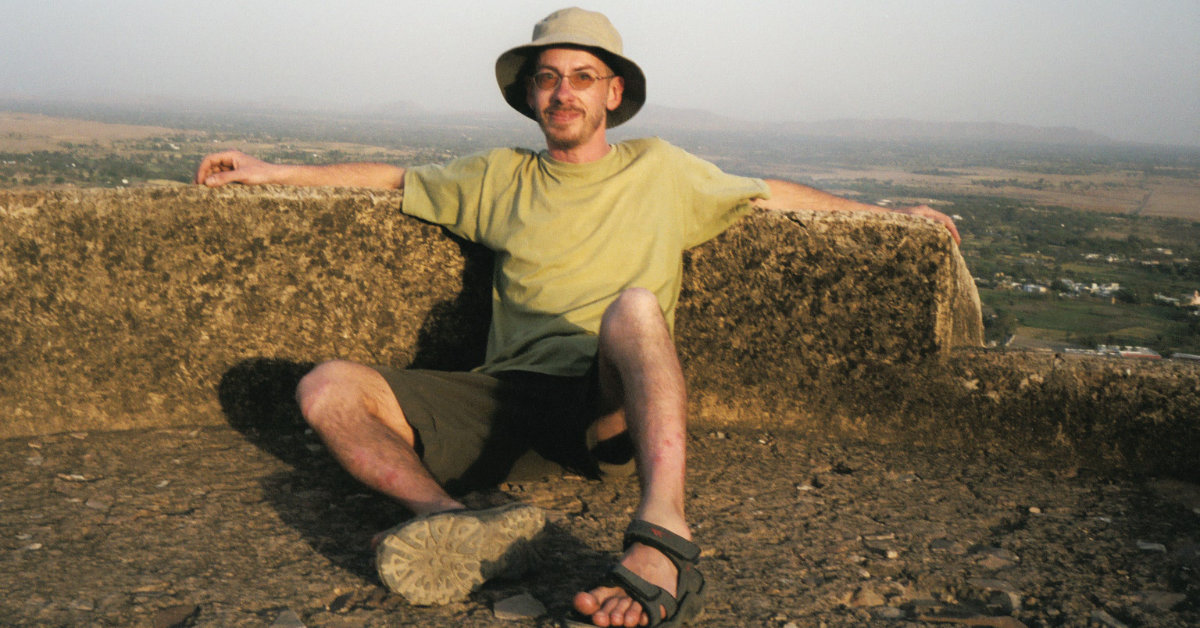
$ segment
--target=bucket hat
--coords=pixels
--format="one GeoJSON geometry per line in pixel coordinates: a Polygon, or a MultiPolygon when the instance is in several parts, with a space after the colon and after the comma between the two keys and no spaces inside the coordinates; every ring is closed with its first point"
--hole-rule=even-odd
{"type": "Polygon", "coordinates": [[[531,42],[511,49],[500,55],[495,66],[496,77],[505,101],[523,115],[536,120],[536,115],[527,102],[527,86],[521,71],[526,63],[544,48],[558,46],[576,46],[585,48],[606,62],[625,82],[622,103],[607,115],[607,128],[615,127],[633,117],[645,102],[646,92],[645,76],[637,64],[623,55],[622,38],[604,14],[576,8],[568,8],[554,12],[535,25],[531,42]]]}

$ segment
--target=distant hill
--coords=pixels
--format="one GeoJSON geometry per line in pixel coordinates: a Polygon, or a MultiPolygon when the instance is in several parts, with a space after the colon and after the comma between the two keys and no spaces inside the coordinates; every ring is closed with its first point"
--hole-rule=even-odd
{"type": "Polygon", "coordinates": [[[760,133],[848,140],[890,141],[996,142],[1071,145],[1102,145],[1116,143],[1113,139],[1098,133],[1071,127],[1047,127],[989,122],[938,122],[907,119],[802,121],[759,123],[744,121],[702,110],[675,108],[647,105],[630,124],[631,128],[652,130],[658,128],[686,131],[714,131],[760,133]]]}
{"type": "Polygon", "coordinates": [[[990,122],[936,122],[905,119],[888,119],[884,120],[834,120],[815,122],[797,122],[781,125],[792,132],[801,135],[847,139],[902,140],[989,141],[1031,143],[1096,145],[1115,143],[1112,139],[1101,134],[1071,127],[1046,127],[990,122]]]}
{"type": "MultiPolygon", "coordinates": [[[[186,102],[168,99],[149,99],[107,103],[0,98],[0,109],[113,122],[233,131],[274,122],[279,126],[270,130],[283,134],[324,125],[352,135],[355,128],[377,132],[382,128],[398,127],[448,131],[457,136],[467,131],[478,138],[482,129],[486,138],[504,143],[513,138],[540,140],[536,130],[524,119],[498,107],[488,111],[431,111],[411,102],[401,101],[354,109],[328,110],[271,107],[263,104],[208,102],[186,102]]],[[[752,122],[701,110],[647,105],[634,119],[620,128],[619,137],[659,135],[701,134],[728,138],[738,135],[755,141],[801,137],[851,141],[913,141],[959,143],[1001,143],[1070,146],[1111,146],[1119,143],[1101,134],[1072,127],[1042,127],[991,122],[938,122],[907,119],[752,122]]]]}
{"type": "Polygon", "coordinates": [[[762,125],[724,116],[705,110],[646,105],[628,124],[632,128],[643,129],[668,128],[691,131],[735,131],[741,129],[752,129],[757,131],[762,125]]]}

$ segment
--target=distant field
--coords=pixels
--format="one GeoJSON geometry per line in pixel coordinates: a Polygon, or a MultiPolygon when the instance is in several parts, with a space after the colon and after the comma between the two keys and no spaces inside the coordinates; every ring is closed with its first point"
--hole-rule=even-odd
{"type": "Polygon", "coordinates": [[[1167,353],[1178,351],[1195,353],[1200,351],[1200,340],[1186,318],[1179,316],[1169,307],[1147,304],[1135,306],[1090,298],[1064,298],[1053,296],[1031,296],[1018,293],[981,289],[981,298],[993,308],[1013,315],[1021,322],[1015,331],[1022,346],[1042,346],[1053,348],[1072,346],[1091,348],[1098,344],[1144,345],[1167,353]]]}
{"type": "Polygon", "coordinates": [[[792,166],[787,176],[810,179],[820,187],[835,189],[871,181],[893,186],[920,188],[936,199],[937,195],[989,195],[1020,199],[1036,205],[1055,206],[1091,211],[1200,220],[1200,178],[1182,179],[1161,176],[1145,176],[1139,172],[1117,170],[1085,175],[1062,175],[1031,173],[1017,169],[987,168],[967,168],[935,174],[925,174],[898,168],[869,167],[863,168],[817,168],[792,166]]]}
{"type": "MultiPolygon", "coordinates": [[[[0,111],[0,151],[13,153],[60,150],[69,147],[94,147],[112,148],[120,144],[129,146],[137,141],[175,137],[195,142],[212,135],[201,131],[173,129],[165,127],[109,123],[32,114],[0,111]]],[[[274,150],[286,145],[287,150],[295,152],[309,151],[318,153],[337,152],[358,155],[367,155],[389,152],[385,148],[347,142],[276,142],[244,137],[235,138],[211,139],[205,147],[212,150],[221,150],[234,147],[245,150],[274,150]]]]}
{"type": "Polygon", "coordinates": [[[417,151],[338,141],[304,141],[275,138],[263,133],[219,133],[154,126],[110,123],[26,113],[0,111],[0,187],[96,187],[174,184],[189,182],[204,155],[217,151],[236,148],[268,160],[286,163],[327,163],[335,161],[384,161],[397,163],[418,159],[417,151]]]}
{"type": "Polygon", "coordinates": [[[1140,211],[1141,215],[1168,217],[1196,220],[1200,220],[1200,182],[1165,181],[1157,183],[1151,186],[1151,192],[1144,207],[1140,211]]]}
{"type": "Polygon", "coordinates": [[[0,152],[20,153],[25,152],[58,150],[69,144],[84,145],[98,144],[109,148],[114,142],[137,140],[173,135],[201,135],[197,132],[183,132],[162,127],[106,123],[84,120],[52,117],[43,115],[0,111],[0,152]]]}

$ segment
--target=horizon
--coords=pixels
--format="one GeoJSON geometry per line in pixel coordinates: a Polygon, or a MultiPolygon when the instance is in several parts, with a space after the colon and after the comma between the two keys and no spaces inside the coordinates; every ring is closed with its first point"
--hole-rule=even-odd
{"type": "MultiPolygon", "coordinates": [[[[1044,2],[954,1],[814,3],[761,0],[710,7],[700,14],[676,0],[650,5],[623,0],[590,7],[606,14],[623,36],[626,52],[649,76],[649,109],[692,110],[750,123],[900,120],[949,124],[990,124],[1079,129],[1126,143],[1200,147],[1200,3],[1182,0],[1144,4],[1125,0],[1044,2]]],[[[492,65],[501,51],[527,42],[534,23],[564,3],[539,0],[518,3],[438,4],[360,0],[333,7],[318,3],[270,1],[247,6],[219,0],[195,8],[141,0],[117,0],[111,3],[11,3],[0,31],[0,56],[10,60],[0,71],[0,100],[55,100],[98,104],[149,101],[362,112],[406,103],[428,113],[496,114],[508,111],[495,85],[492,65]]]]}

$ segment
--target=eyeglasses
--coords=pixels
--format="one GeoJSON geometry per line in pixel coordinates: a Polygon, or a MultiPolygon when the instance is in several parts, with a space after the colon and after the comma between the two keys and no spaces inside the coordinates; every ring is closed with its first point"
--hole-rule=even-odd
{"type": "MultiPolygon", "coordinates": [[[[586,90],[592,86],[597,80],[613,78],[617,75],[599,76],[587,70],[579,70],[565,76],[573,89],[581,91],[586,90]]],[[[531,80],[535,87],[542,90],[553,90],[559,86],[564,76],[552,70],[542,70],[532,75],[531,80]]]]}

